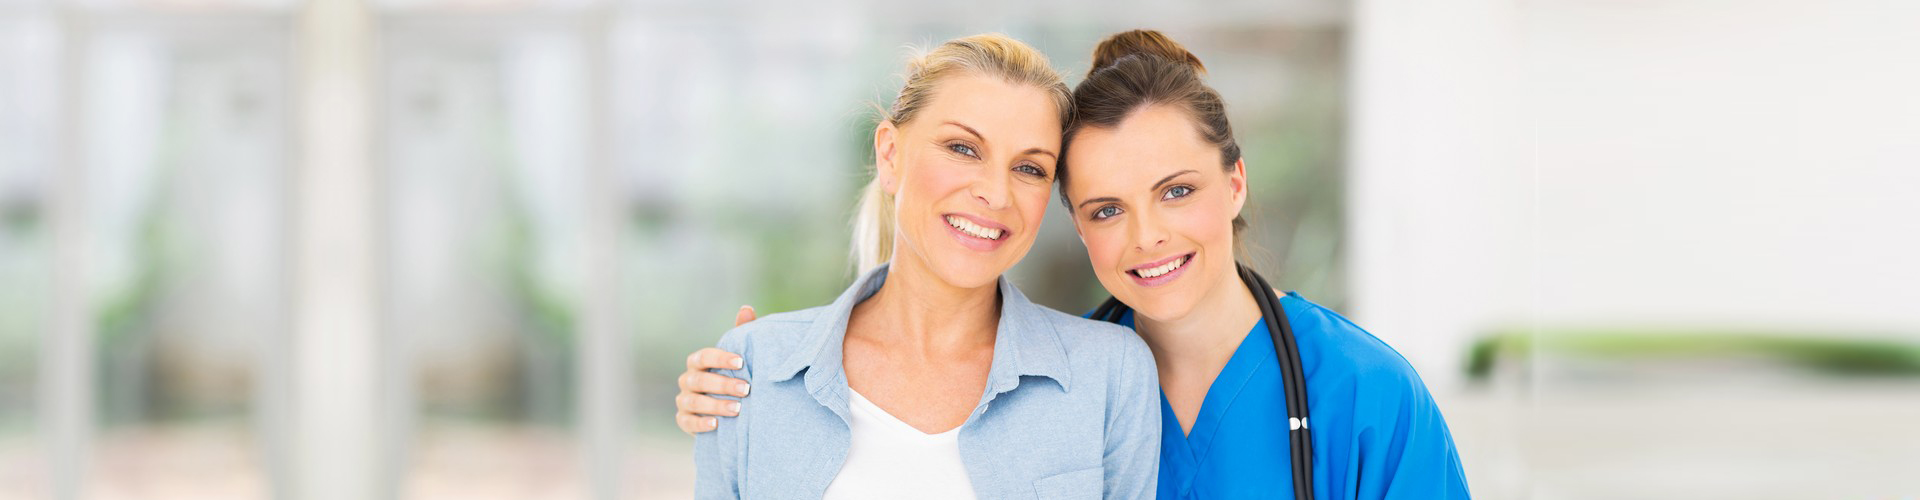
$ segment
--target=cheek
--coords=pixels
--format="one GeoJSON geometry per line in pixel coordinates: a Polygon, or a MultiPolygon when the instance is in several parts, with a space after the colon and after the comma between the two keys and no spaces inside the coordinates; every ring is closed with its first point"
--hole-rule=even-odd
{"type": "Polygon", "coordinates": [[[1233,211],[1229,200],[1201,200],[1180,210],[1171,211],[1172,224],[1182,236],[1196,244],[1214,251],[1231,251],[1233,239],[1232,220],[1237,214],[1233,211]]]}
{"type": "Polygon", "coordinates": [[[930,201],[936,200],[945,194],[952,191],[958,185],[963,185],[965,181],[949,169],[943,168],[938,162],[930,159],[925,159],[908,164],[902,173],[900,188],[895,198],[912,201],[901,205],[931,208],[930,201]]]}
{"type": "Polygon", "coordinates": [[[1088,250],[1090,260],[1096,268],[1096,272],[1106,272],[1118,266],[1127,246],[1127,236],[1123,225],[1117,224],[1098,225],[1083,223],[1082,236],[1083,242],[1088,250]]]}
{"type": "MultiPolygon", "coordinates": [[[[1051,204],[1051,186],[1046,184],[1029,183],[1016,180],[1013,194],[1017,197],[1015,204],[1020,207],[1022,221],[1027,228],[1039,228],[1044,220],[1046,212],[1051,204]]],[[[1030,230],[1026,232],[1029,237],[1034,236],[1037,232],[1030,230]]]]}

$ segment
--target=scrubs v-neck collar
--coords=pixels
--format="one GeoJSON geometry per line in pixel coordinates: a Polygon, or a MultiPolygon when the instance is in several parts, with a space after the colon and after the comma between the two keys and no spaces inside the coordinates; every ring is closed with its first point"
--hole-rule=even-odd
{"type": "Polygon", "coordinates": [[[1162,482],[1171,480],[1179,484],[1186,484],[1201,470],[1222,421],[1256,372],[1265,364],[1276,362],[1271,336],[1266,335],[1266,323],[1264,317],[1250,329],[1237,349],[1209,387],[1190,433],[1185,435],[1163,391],[1161,397],[1163,429],[1163,460],[1174,460],[1180,462],[1174,469],[1180,471],[1183,477],[1173,478],[1161,477],[1162,482]]]}

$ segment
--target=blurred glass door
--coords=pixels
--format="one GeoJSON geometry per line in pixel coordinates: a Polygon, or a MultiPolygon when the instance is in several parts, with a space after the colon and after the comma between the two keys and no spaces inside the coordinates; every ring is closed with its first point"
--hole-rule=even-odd
{"type": "Polygon", "coordinates": [[[85,498],[264,498],[272,496],[281,374],[285,321],[283,222],[288,158],[288,17],[282,5],[214,2],[188,12],[133,2],[100,2],[77,5],[23,2],[0,12],[0,105],[0,498],[48,498],[78,494],[85,498]]]}
{"type": "Polygon", "coordinates": [[[583,303],[586,174],[590,160],[589,59],[584,37],[574,24],[514,18],[481,19],[399,14],[384,17],[381,55],[379,159],[385,177],[387,330],[396,347],[398,421],[399,497],[409,499],[511,499],[584,498],[586,494],[576,421],[579,385],[577,352],[583,303]]]}

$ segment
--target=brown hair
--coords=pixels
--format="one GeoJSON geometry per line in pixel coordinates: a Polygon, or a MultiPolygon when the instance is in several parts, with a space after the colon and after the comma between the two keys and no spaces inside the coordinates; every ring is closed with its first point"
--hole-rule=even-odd
{"type": "MultiPolygon", "coordinates": [[[[1043,53],[1024,43],[1002,34],[988,33],[949,40],[929,51],[909,58],[903,84],[892,106],[882,111],[881,118],[898,126],[906,125],[934,98],[941,83],[958,75],[978,75],[998,77],[1009,83],[1034,86],[1048,91],[1059,111],[1061,124],[1069,123],[1072,111],[1068,88],[1059,73],[1053,69],[1043,53]]],[[[854,228],[853,255],[859,273],[888,261],[892,257],[893,200],[876,177],[864,188],[853,222],[854,228]]]]}
{"type": "MultiPolygon", "coordinates": [[[[1056,168],[1061,199],[1071,213],[1073,207],[1067,197],[1067,184],[1070,178],[1067,162],[1075,135],[1085,128],[1114,128],[1137,111],[1156,105],[1176,106],[1191,118],[1202,139],[1219,148],[1222,168],[1231,171],[1242,155],[1226,115],[1224,103],[1219,93],[1202,81],[1206,69],[1199,59],[1181,45],[1155,30],[1132,30],[1111,35],[1099,43],[1094,51],[1093,65],[1086,78],[1073,91],[1074,120],[1067,128],[1061,157],[1056,168]]],[[[1243,216],[1236,216],[1233,222],[1236,238],[1247,225],[1243,216]]]]}

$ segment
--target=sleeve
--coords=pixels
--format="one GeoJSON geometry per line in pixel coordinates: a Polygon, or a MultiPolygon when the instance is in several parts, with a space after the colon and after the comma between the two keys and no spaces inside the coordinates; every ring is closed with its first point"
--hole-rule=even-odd
{"type": "Polygon", "coordinates": [[[1359,441],[1360,448],[1356,453],[1359,463],[1357,499],[1470,499],[1463,468],[1449,430],[1436,402],[1416,374],[1409,373],[1393,381],[1404,384],[1396,397],[1380,402],[1386,407],[1378,409],[1383,421],[1365,432],[1359,441]]]}
{"type": "Polygon", "coordinates": [[[1142,340],[1129,330],[1125,330],[1126,340],[1117,373],[1112,379],[1108,401],[1104,457],[1104,499],[1152,499],[1156,495],[1160,446],[1161,414],[1159,410],[1159,387],[1156,367],[1151,353],[1142,340]]]}
{"type": "MultiPolygon", "coordinates": [[[[695,498],[703,500],[718,499],[737,499],[742,497],[741,485],[745,477],[746,440],[744,434],[750,427],[748,420],[754,413],[743,409],[738,417],[718,417],[718,427],[713,431],[696,435],[694,456],[696,468],[695,498]]],[[[716,373],[749,381],[753,363],[746,345],[737,330],[723,337],[718,344],[718,348],[739,354],[747,361],[741,370],[712,370],[716,373]]],[[[717,398],[741,401],[743,406],[749,404],[743,399],[731,396],[715,394],[717,398]]]]}

